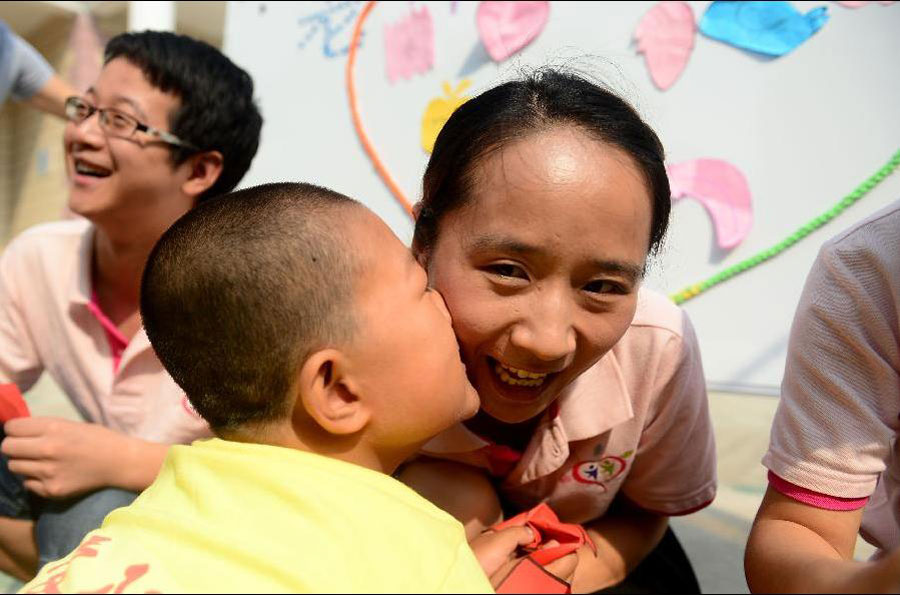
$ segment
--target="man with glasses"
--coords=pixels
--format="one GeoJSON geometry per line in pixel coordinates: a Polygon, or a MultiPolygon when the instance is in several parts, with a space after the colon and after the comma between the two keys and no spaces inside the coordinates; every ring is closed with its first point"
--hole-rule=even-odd
{"type": "Polygon", "coordinates": [[[204,43],[171,33],[145,32],[120,35],[107,44],[102,74],[84,96],[66,99],[65,157],[69,183],[69,209],[83,218],[41,225],[26,231],[10,244],[0,260],[0,380],[26,391],[44,371],[49,372],[84,418],[84,423],[41,417],[14,418],[3,426],[0,469],[0,569],[26,580],[45,562],[65,555],[114,508],[127,504],[155,478],[170,443],[186,443],[208,434],[208,428],[158,361],[142,328],[139,313],[139,288],[145,260],[158,238],[179,217],[201,201],[231,190],[245,174],[257,149],[262,119],[254,103],[252,79],[219,51],[204,43]]]}

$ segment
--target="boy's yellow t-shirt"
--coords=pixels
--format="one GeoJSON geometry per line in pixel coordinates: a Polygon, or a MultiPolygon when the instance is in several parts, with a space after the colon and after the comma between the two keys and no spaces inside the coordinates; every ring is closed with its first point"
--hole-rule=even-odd
{"type": "Polygon", "coordinates": [[[173,446],[156,481],[131,505],[109,513],[101,528],[89,534],[78,548],[60,561],[47,564],[20,592],[289,592],[492,593],[491,586],[466,542],[462,525],[400,482],[384,474],[327,457],[284,448],[211,439],[188,446],[173,446]]]}

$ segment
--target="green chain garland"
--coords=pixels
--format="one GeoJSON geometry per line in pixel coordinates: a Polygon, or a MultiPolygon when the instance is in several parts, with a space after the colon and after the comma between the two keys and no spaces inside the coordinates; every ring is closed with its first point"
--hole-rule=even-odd
{"type": "Polygon", "coordinates": [[[688,286],[669,297],[677,304],[681,304],[707,291],[713,287],[753,268],[775,257],[832,220],[857,201],[864,196],[900,166],[900,150],[898,150],[885,165],[836,204],[824,213],[811,220],[799,228],[786,238],[767,249],[763,250],[739,263],[729,267],[698,283],[688,286]]]}

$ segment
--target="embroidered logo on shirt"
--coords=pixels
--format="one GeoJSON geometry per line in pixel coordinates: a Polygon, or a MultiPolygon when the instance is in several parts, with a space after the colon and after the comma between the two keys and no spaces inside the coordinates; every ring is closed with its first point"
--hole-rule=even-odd
{"type": "Polygon", "coordinates": [[[607,483],[620,476],[627,468],[627,459],[632,456],[633,451],[628,451],[620,456],[611,455],[605,456],[595,461],[584,461],[576,463],[572,468],[571,472],[571,476],[575,481],[585,484],[591,484],[599,486],[605,490],[607,483]]]}

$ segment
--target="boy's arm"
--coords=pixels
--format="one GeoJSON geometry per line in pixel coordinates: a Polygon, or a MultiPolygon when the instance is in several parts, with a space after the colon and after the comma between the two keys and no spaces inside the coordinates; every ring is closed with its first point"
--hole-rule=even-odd
{"type": "Polygon", "coordinates": [[[765,496],[751,531],[745,555],[745,573],[751,592],[862,592],[887,593],[900,591],[900,550],[893,551],[876,562],[859,562],[853,560],[853,552],[862,516],[862,509],[850,511],[835,511],[816,508],[794,500],[776,491],[770,486],[765,496]]]}
{"type": "Polygon", "coordinates": [[[9,469],[25,477],[24,486],[38,495],[49,498],[64,498],[104,487],[115,487],[138,492],[149,486],[157,475],[167,452],[168,445],[149,442],[125,435],[100,425],[47,417],[15,418],[4,425],[6,437],[0,446],[0,451],[9,458],[9,469]]]}

